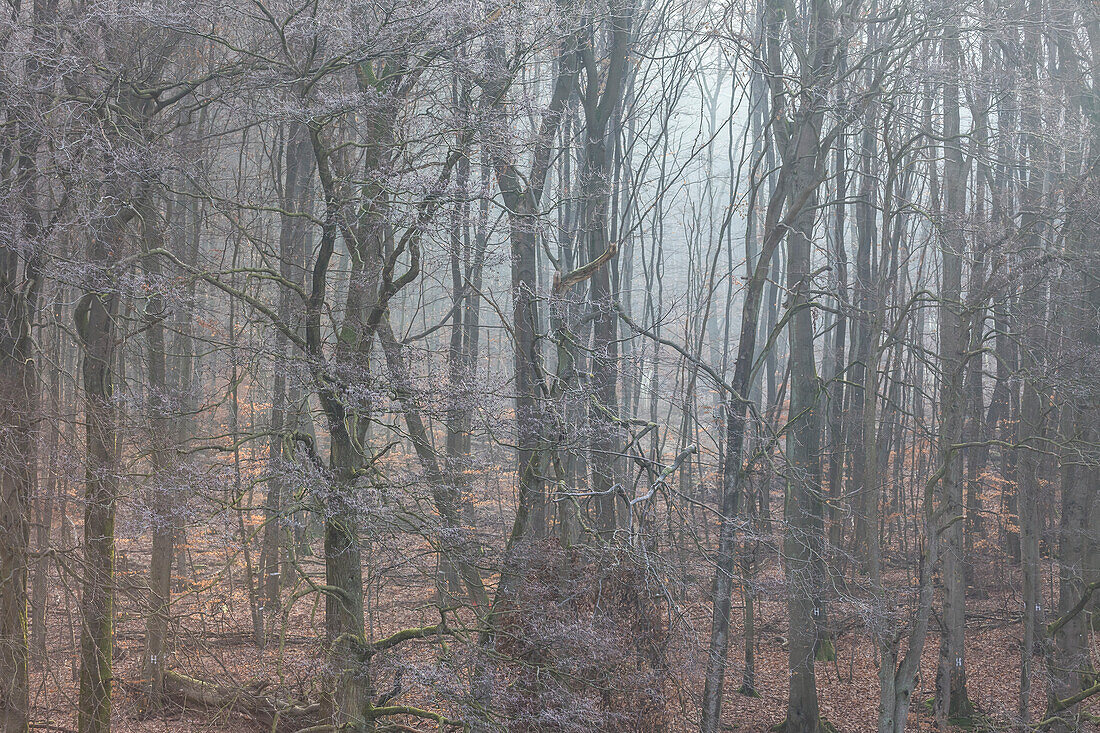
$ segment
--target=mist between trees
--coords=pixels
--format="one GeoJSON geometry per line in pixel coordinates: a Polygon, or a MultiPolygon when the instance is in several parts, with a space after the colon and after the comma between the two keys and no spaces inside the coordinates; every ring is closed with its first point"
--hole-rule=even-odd
{"type": "Polygon", "coordinates": [[[1100,11],[1086,0],[415,0],[12,0],[0,23],[0,733],[144,731],[641,731],[1093,730],[1100,717],[1100,22],[1100,11]]]}

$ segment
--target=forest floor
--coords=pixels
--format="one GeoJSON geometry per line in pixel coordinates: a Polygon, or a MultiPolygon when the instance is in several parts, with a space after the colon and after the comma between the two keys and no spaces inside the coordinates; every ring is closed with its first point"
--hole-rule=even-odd
{"type": "MultiPolygon", "coordinates": [[[[979,572],[984,584],[969,588],[966,637],[967,685],[970,698],[980,713],[969,730],[1000,731],[1019,730],[1020,641],[1023,636],[1017,578],[994,578],[979,572]]],[[[840,630],[835,639],[836,660],[815,663],[821,714],[842,733],[875,732],[878,696],[878,668],[872,640],[855,609],[833,608],[833,621],[840,630]]],[[[734,635],[729,656],[734,675],[729,680],[723,708],[724,729],[732,733],[755,733],[765,731],[783,720],[787,704],[787,625],[785,604],[772,598],[758,604],[755,688],[760,698],[738,695],[744,651],[743,635],[734,635]]],[[[920,676],[905,730],[909,731],[937,730],[930,706],[933,697],[940,638],[933,618],[931,631],[923,649],[920,676]]],[[[1036,656],[1032,663],[1031,721],[1043,720],[1046,701],[1042,658],[1036,656]]],[[[1100,713],[1100,700],[1093,698],[1084,708],[1094,714],[1100,713]]],[[[1100,639],[1093,638],[1093,660],[1100,659],[1100,639]]],[[[1100,726],[1083,725],[1080,731],[1100,731],[1100,726]]]]}
{"type": "MultiPolygon", "coordinates": [[[[280,642],[273,641],[261,650],[253,643],[249,601],[237,568],[233,581],[226,576],[217,551],[207,550],[193,566],[197,579],[176,589],[172,669],[192,676],[253,690],[276,690],[285,697],[316,700],[319,693],[324,607],[313,594],[294,604],[280,642]]],[[[1005,564],[978,561],[973,574],[981,582],[972,587],[968,604],[966,639],[969,695],[985,716],[977,730],[998,731],[1016,730],[1020,668],[1019,641],[1021,637],[1019,583],[1014,571],[997,570],[1005,564]]],[[[142,580],[147,557],[139,541],[121,552],[115,659],[115,730],[124,733],[208,731],[243,733],[264,728],[233,710],[185,709],[175,704],[152,716],[146,710],[140,683],[144,626],[142,580]]],[[[724,729],[730,733],[762,733],[784,719],[787,691],[787,624],[779,571],[773,562],[759,577],[763,592],[757,603],[756,687],[759,698],[736,693],[741,681],[744,637],[738,601],[723,711],[724,729]]],[[[816,664],[821,713],[843,733],[874,731],[878,683],[874,651],[856,608],[840,605],[829,610],[836,629],[836,660],[816,664]]],[[[31,699],[37,728],[62,733],[76,728],[76,646],[79,637],[77,591],[54,576],[49,597],[47,659],[36,658],[31,699]]],[[[384,571],[367,577],[368,622],[375,639],[409,626],[436,622],[439,618],[431,603],[433,562],[427,552],[386,553],[385,558],[403,557],[407,562],[390,565],[383,559],[384,571]]],[[[679,600],[680,622],[673,634],[670,695],[675,731],[694,731],[709,615],[704,580],[679,600]]],[[[410,657],[420,667],[402,700],[421,705],[448,708],[439,693],[449,683],[441,677],[436,647],[420,642],[402,651],[406,670],[410,657]]],[[[907,725],[910,732],[935,729],[926,702],[931,699],[939,640],[934,626],[923,651],[921,677],[907,725]]],[[[1034,658],[1032,721],[1040,719],[1045,703],[1041,658],[1034,658]]],[[[1089,712],[1100,715],[1100,697],[1087,702],[1089,712]]],[[[1093,659],[1100,659],[1100,641],[1093,637],[1093,659]]],[[[900,573],[896,583],[910,582],[900,573]]],[[[378,683],[384,690],[392,677],[378,683]]],[[[1048,602],[1055,589],[1047,587],[1048,602]]]]}

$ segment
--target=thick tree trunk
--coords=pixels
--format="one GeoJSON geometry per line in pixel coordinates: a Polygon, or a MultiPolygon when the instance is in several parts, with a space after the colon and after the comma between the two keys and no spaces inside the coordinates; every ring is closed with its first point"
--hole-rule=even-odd
{"type": "MultiPolygon", "coordinates": [[[[326,633],[330,647],[329,663],[333,666],[335,685],[331,701],[331,723],[337,727],[345,726],[354,731],[365,731],[370,721],[368,710],[370,704],[371,690],[368,671],[358,649],[364,637],[361,553],[358,532],[358,521],[353,512],[345,510],[338,513],[330,509],[332,516],[327,517],[324,524],[324,542],[326,582],[330,589],[326,594],[326,633]]],[[[345,477],[336,489],[349,499],[353,488],[353,481],[345,477]]]]}
{"type": "MultiPolygon", "coordinates": [[[[168,350],[165,337],[166,299],[161,289],[163,282],[160,255],[146,258],[145,263],[152,289],[144,307],[149,393],[147,404],[152,473],[147,491],[151,494],[149,506],[152,538],[149,577],[149,604],[143,662],[146,690],[151,709],[159,709],[163,703],[164,681],[167,660],[171,591],[171,575],[177,529],[176,505],[168,474],[174,459],[172,453],[178,432],[174,423],[178,418],[172,415],[175,403],[168,381],[168,350]]],[[[153,205],[149,194],[142,203],[141,216],[144,246],[147,252],[164,247],[164,238],[160,212],[153,205]]]]}
{"type": "MultiPolygon", "coordinates": [[[[791,369],[786,451],[788,470],[785,510],[786,530],[783,545],[787,586],[787,605],[790,622],[788,658],[790,683],[785,730],[789,733],[813,733],[818,730],[820,717],[814,666],[823,611],[819,601],[823,583],[821,562],[823,522],[823,503],[821,493],[820,397],[822,389],[816,366],[811,305],[811,242],[816,196],[811,196],[810,205],[795,219],[787,239],[787,285],[790,292],[788,330],[791,369]]],[[[817,172],[813,165],[820,153],[816,130],[808,120],[797,133],[799,140],[794,153],[802,170],[796,176],[796,190],[802,190],[812,185],[817,172]]]]}
{"type": "MultiPolygon", "coordinates": [[[[112,370],[116,344],[115,323],[120,295],[97,282],[89,286],[77,308],[76,328],[83,345],[82,373],[85,410],[86,440],[85,505],[83,554],[84,568],[82,607],[78,733],[108,733],[111,722],[112,658],[114,640],[113,614],[114,606],[114,526],[119,477],[118,456],[118,434],[112,370]]],[[[90,259],[98,277],[105,277],[122,223],[123,215],[115,215],[103,224],[105,231],[94,234],[89,244],[90,259]]]]}
{"type": "MultiPolygon", "coordinates": [[[[589,295],[591,306],[597,314],[593,324],[592,383],[593,396],[600,404],[589,412],[593,435],[590,459],[593,475],[592,490],[596,496],[594,526],[601,535],[609,539],[616,529],[616,496],[612,490],[615,480],[615,457],[620,448],[619,428],[611,420],[618,411],[617,385],[618,381],[618,320],[612,291],[611,262],[598,269],[592,278],[589,295]]],[[[586,224],[589,262],[595,261],[612,245],[607,236],[608,197],[610,193],[606,188],[609,171],[603,129],[590,130],[586,152],[586,168],[589,181],[587,196],[589,211],[586,224]]]]}
{"type": "Polygon", "coordinates": [[[332,473],[331,495],[325,503],[324,521],[325,603],[325,627],[332,688],[326,700],[326,712],[334,726],[358,732],[373,730],[370,706],[372,691],[367,657],[360,653],[365,640],[362,562],[356,494],[358,468],[364,463],[348,429],[351,422],[338,396],[321,389],[320,398],[326,414],[330,436],[330,469],[332,473]]]}
{"type": "Polygon", "coordinates": [[[0,733],[24,733],[27,729],[30,712],[29,700],[27,615],[28,603],[27,586],[29,557],[30,513],[36,471],[35,426],[38,384],[31,335],[37,289],[37,277],[32,266],[19,267],[24,258],[14,247],[0,246],[0,423],[4,428],[0,442],[0,733]]]}
{"type": "Polygon", "coordinates": [[[539,335],[540,320],[537,287],[536,221],[527,204],[517,202],[517,210],[511,212],[512,283],[514,347],[516,450],[519,504],[510,543],[528,535],[536,537],[543,536],[548,530],[548,501],[544,479],[546,468],[544,452],[542,448],[544,417],[540,414],[541,394],[543,390],[541,342],[539,335]]]}
{"type": "Polygon", "coordinates": [[[943,633],[937,672],[935,708],[938,721],[967,718],[973,710],[967,694],[964,639],[965,625],[966,586],[963,532],[965,527],[961,460],[952,446],[962,438],[967,336],[962,303],[962,260],[965,247],[964,230],[966,174],[960,140],[959,68],[961,52],[958,27],[950,27],[943,41],[943,55],[948,65],[947,80],[944,86],[944,198],[939,350],[943,373],[940,384],[940,454],[944,456],[945,468],[941,484],[941,500],[947,512],[949,525],[944,533],[943,564],[944,595],[942,621],[943,633]]]}
{"type": "MultiPolygon", "coordinates": [[[[40,209],[37,158],[41,132],[36,109],[15,102],[5,93],[5,132],[3,140],[3,173],[15,178],[3,181],[5,203],[0,227],[5,235],[0,245],[0,733],[23,733],[28,730],[30,714],[29,686],[28,589],[30,515],[38,470],[35,432],[39,399],[37,356],[32,332],[41,288],[44,257],[39,240],[43,227],[40,209]]],[[[37,0],[31,5],[32,46],[44,45],[52,5],[37,0]]],[[[23,66],[30,88],[42,84],[43,67],[36,53],[23,53],[15,61],[23,66]]]]}
{"type": "MultiPolygon", "coordinates": [[[[335,224],[329,223],[325,228],[313,273],[313,285],[306,325],[309,356],[316,361],[315,379],[319,385],[318,396],[327,421],[330,439],[329,464],[331,487],[323,505],[323,538],[326,581],[325,596],[325,625],[331,688],[325,700],[325,712],[337,728],[344,727],[357,733],[374,730],[370,709],[372,692],[369,674],[369,658],[360,653],[365,641],[362,557],[359,533],[360,511],[357,496],[361,470],[365,464],[364,446],[365,432],[371,418],[367,413],[353,413],[343,401],[326,369],[320,332],[320,308],[325,292],[325,279],[335,239],[335,224]]],[[[343,365],[363,364],[372,338],[362,333],[363,297],[373,291],[349,288],[346,309],[347,315],[341,328],[342,338],[335,358],[343,365]]],[[[334,208],[330,191],[326,191],[330,213],[334,208]]],[[[353,272],[353,279],[366,277],[360,272],[353,272]]]]}
{"type": "Polygon", "coordinates": [[[616,455],[621,449],[620,428],[613,422],[618,412],[618,316],[615,309],[612,269],[619,262],[616,256],[607,257],[619,244],[609,239],[609,207],[614,193],[611,188],[612,164],[608,154],[608,144],[615,146],[618,125],[612,120],[617,116],[627,80],[632,18],[630,1],[610,3],[610,44],[606,75],[598,84],[591,76],[596,66],[591,47],[583,45],[588,81],[582,104],[585,114],[585,142],[582,175],[582,195],[584,199],[584,232],[589,263],[603,262],[592,275],[589,295],[590,307],[594,310],[592,360],[592,395],[600,404],[589,412],[593,435],[590,459],[593,475],[592,490],[595,495],[595,529],[608,540],[617,528],[616,496],[612,489],[615,482],[616,455]]]}

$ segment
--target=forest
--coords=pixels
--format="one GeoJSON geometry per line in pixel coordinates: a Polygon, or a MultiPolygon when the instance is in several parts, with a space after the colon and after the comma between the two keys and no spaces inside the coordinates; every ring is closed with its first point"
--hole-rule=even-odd
{"type": "Polygon", "coordinates": [[[6,0],[0,12],[0,733],[588,733],[902,733],[906,731],[1100,731],[1100,3],[1093,0],[6,0]]]}

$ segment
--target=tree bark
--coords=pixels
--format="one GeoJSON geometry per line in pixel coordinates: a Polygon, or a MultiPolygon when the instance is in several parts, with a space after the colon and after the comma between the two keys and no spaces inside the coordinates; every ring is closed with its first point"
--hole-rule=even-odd
{"type": "MultiPolygon", "coordinates": [[[[159,709],[163,703],[164,676],[166,664],[172,565],[176,525],[171,490],[165,485],[172,460],[172,406],[167,379],[167,354],[164,325],[166,300],[161,290],[163,278],[160,258],[155,256],[146,258],[145,264],[153,289],[144,306],[149,386],[148,413],[152,463],[150,515],[152,540],[149,576],[149,614],[146,624],[146,637],[143,663],[151,709],[159,709]]],[[[141,218],[146,252],[163,247],[160,216],[148,195],[142,205],[141,218]]]]}
{"type": "Polygon", "coordinates": [[[940,325],[939,353],[943,372],[940,384],[940,451],[946,460],[941,486],[941,499],[951,520],[944,536],[943,563],[944,595],[942,620],[943,628],[936,683],[935,711],[938,721],[969,718],[973,710],[967,694],[964,639],[965,625],[966,586],[963,532],[965,526],[961,460],[952,447],[962,436],[967,337],[962,302],[962,260],[965,247],[963,220],[965,213],[965,172],[960,135],[959,79],[961,50],[958,27],[949,25],[941,48],[948,68],[944,88],[944,199],[941,259],[942,269],[939,313],[940,325]]]}
{"type": "Polygon", "coordinates": [[[30,712],[28,668],[29,650],[27,630],[30,513],[37,465],[35,428],[38,382],[31,328],[36,308],[39,280],[36,263],[7,242],[0,246],[0,425],[5,426],[0,444],[0,732],[21,733],[27,730],[30,712]]]}
{"type": "MultiPolygon", "coordinates": [[[[264,508],[265,520],[259,564],[265,612],[272,621],[280,610],[280,589],[284,582],[282,556],[288,537],[284,508],[286,488],[280,474],[282,459],[291,459],[293,455],[284,455],[285,433],[296,428],[289,414],[298,407],[288,402],[292,391],[287,388],[287,371],[298,348],[290,346],[288,336],[276,330],[274,347],[276,356],[272,392],[271,425],[272,434],[268,451],[270,470],[264,508]]],[[[279,277],[304,289],[304,270],[302,266],[308,229],[301,216],[309,213],[312,201],[311,179],[313,168],[310,157],[310,141],[307,128],[299,123],[288,127],[285,148],[281,204],[283,210],[279,216],[279,277]]],[[[279,289],[278,316],[287,324],[294,322],[291,290],[284,286],[279,289]]]]}
{"type": "Polygon", "coordinates": [[[102,224],[102,231],[94,232],[88,246],[93,278],[105,278],[109,282],[89,282],[76,313],[76,329],[83,346],[82,370],[86,435],[85,509],[83,550],[84,570],[82,606],[78,733],[109,733],[111,722],[112,659],[114,640],[114,526],[119,484],[118,433],[112,367],[115,361],[116,319],[120,296],[110,281],[111,258],[118,245],[126,214],[114,214],[102,224]]]}

